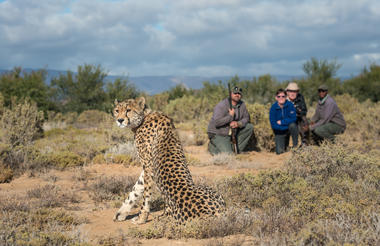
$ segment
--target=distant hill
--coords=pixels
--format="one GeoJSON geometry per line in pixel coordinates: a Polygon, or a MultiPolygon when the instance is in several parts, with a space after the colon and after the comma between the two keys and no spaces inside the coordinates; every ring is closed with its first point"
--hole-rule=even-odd
{"type": "MultiPolygon", "coordinates": [[[[182,84],[189,88],[198,89],[203,87],[203,82],[208,81],[211,83],[217,83],[219,80],[225,83],[234,76],[218,76],[213,77],[191,76],[137,76],[135,77],[128,77],[129,81],[135,85],[138,89],[145,92],[149,94],[156,94],[167,90],[179,84],[182,84]]],[[[51,79],[57,77],[61,74],[65,74],[67,71],[59,70],[47,69],[47,76],[46,83],[50,83],[51,79]]],[[[279,81],[290,80],[298,76],[278,75],[273,76],[279,81]]],[[[117,76],[111,75],[106,78],[107,81],[113,81],[118,78],[128,78],[124,76],[117,76]]],[[[240,80],[252,80],[254,76],[239,76],[240,80]]],[[[26,68],[22,71],[29,72],[39,70],[37,69],[26,68]]],[[[8,72],[10,70],[0,69],[0,74],[8,72]]]]}

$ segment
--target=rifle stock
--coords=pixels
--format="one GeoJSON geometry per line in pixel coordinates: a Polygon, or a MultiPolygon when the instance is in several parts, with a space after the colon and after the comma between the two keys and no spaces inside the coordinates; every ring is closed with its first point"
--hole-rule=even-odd
{"type": "MultiPolygon", "coordinates": [[[[236,137],[236,128],[231,128],[230,126],[229,131],[229,135],[231,136],[231,140],[233,148],[234,153],[237,154],[238,154],[237,142],[236,137]]],[[[230,84],[228,82],[229,98],[229,103],[230,109],[232,109],[232,105],[231,92],[230,84]]]]}

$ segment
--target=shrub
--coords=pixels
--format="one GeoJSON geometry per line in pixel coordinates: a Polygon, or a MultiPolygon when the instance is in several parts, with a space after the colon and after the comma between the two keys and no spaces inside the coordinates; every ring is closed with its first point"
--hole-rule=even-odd
{"type": "Polygon", "coordinates": [[[5,167],[11,168],[14,175],[18,175],[28,170],[33,171],[38,171],[46,168],[49,164],[38,149],[34,145],[24,146],[17,146],[13,148],[9,145],[5,145],[0,150],[0,158],[3,163],[5,167]]]}
{"type": "Polygon", "coordinates": [[[4,183],[9,182],[12,180],[14,174],[12,169],[8,167],[7,168],[4,164],[0,163],[0,183],[4,183]]]}
{"type": "Polygon", "coordinates": [[[260,149],[264,149],[268,151],[273,151],[275,147],[274,136],[269,120],[269,114],[270,104],[264,105],[256,103],[252,104],[248,104],[247,109],[249,113],[251,118],[251,122],[254,127],[254,132],[257,143],[257,147],[260,149]]]}
{"type": "Polygon", "coordinates": [[[64,152],[56,152],[50,153],[45,155],[44,158],[46,158],[46,162],[50,164],[50,165],[54,167],[62,170],[66,168],[76,167],[81,166],[85,163],[84,158],[77,154],[72,152],[66,151],[62,151],[64,152]]]}
{"type": "Polygon", "coordinates": [[[110,114],[101,111],[95,110],[86,110],[81,113],[78,117],[75,122],[75,126],[79,128],[88,128],[99,127],[102,123],[113,120],[110,114]]]}
{"type": "Polygon", "coordinates": [[[0,92],[0,119],[3,114],[5,105],[4,104],[4,98],[2,94],[0,92]]]}
{"type": "Polygon", "coordinates": [[[25,197],[14,196],[4,197],[0,200],[0,244],[3,245],[81,245],[89,245],[84,243],[79,234],[75,233],[76,227],[85,222],[85,221],[61,210],[49,208],[41,208],[39,203],[33,202],[25,197]]]}
{"type": "Polygon", "coordinates": [[[185,95],[185,96],[176,99],[169,102],[169,104],[165,106],[164,112],[168,115],[176,122],[182,122],[192,120],[198,118],[202,115],[206,114],[205,110],[204,112],[204,107],[202,107],[202,98],[197,98],[199,97],[185,95]]]}
{"type": "Polygon", "coordinates": [[[135,183],[136,179],[130,176],[118,176],[104,177],[102,176],[95,179],[94,183],[90,187],[90,192],[91,190],[90,196],[93,200],[99,202],[107,200],[112,200],[125,194],[130,191],[135,183]]]}
{"type": "Polygon", "coordinates": [[[336,144],[324,143],[319,147],[311,146],[294,151],[284,170],[262,172],[255,176],[247,174],[229,178],[219,182],[217,186],[219,191],[225,199],[228,206],[248,206],[258,217],[258,226],[251,228],[250,235],[269,238],[275,233],[279,233],[280,239],[297,244],[326,244],[334,242],[340,244],[357,242],[367,236],[366,242],[373,242],[377,240],[378,224],[377,217],[362,223],[364,217],[380,212],[378,206],[380,199],[380,166],[376,157],[355,148],[355,145],[342,144],[338,140],[336,144]],[[332,225],[331,230],[341,233],[356,234],[352,237],[338,237],[324,229],[322,222],[327,221],[332,225]],[[340,227],[341,218],[346,218],[344,228],[340,227]],[[302,236],[298,237],[301,231],[302,236]]]}
{"type": "Polygon", "coordinates": [[[30,199],[37,199],[36,203],[35,201],[36,206],[41,207],[51,207],[49,208],[58,207],[62,207],[65,203],[70,202],[77,203],[79,200],[75,194],[74,193],[66,192],[64,194],[58,186],[48,184],[44,186],[35,188],[27,191],[27,197],[30,199]]]}
{"type": "Polygon", "coordinates": [[[43,132],[42,127],[44,118],[43,117],[43,113],[39,111],[35,103],[26,101],[22,104],[18,104],[10,109],[6,109],[2,118],[1,122],[1,126],[4,132],[3,139],[5,143],[9,144],[13,147],[22,145],[23,146],[31,144],[31,142],[38,138],[42,136],[43,132]]]}

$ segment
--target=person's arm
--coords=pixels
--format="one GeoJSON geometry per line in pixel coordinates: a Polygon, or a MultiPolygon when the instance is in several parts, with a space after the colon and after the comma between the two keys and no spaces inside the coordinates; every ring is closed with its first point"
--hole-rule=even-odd
{"type": "Polygon", "coordinates": [[[326,100],[325,105],[324,103],[323,111],[320,111],[319,113],[319,117],[317,121],[313,121],[314,123],[311,127],[312,130],[319,126],[320,126],[327,123],[332,119],[336,112],[337,108],[337,107],[336,103],[332,100],[326,100]]]}
{"type": "Polygon", "coordinates": [[[299,102],[300,114],[302,116],[306,116],[307,114],[307,106],[304,98],[303,95],[300,94],[300,104],[299,102]]]}
{"type": "Polygon", "coordinates": [[[242,103],[241,107],[240,109],[242,113],[240,117],[240,120],[238,122],[238,126],[241,128],[245,127],[246,125],[250,120],[250,116],[245,104],[246,103],[242,103]]]}
{"type": "Polygon", "coordinates": [[[269,121],[270,119],[271,126],[273,130],[286,130],[288,126],[280,125],[277,123],[276,112],[275,106],[272,106],[270,110],[269,117],[269,121]]]}
{"type": "Polygon", "coordinates": [[[214,109],[213,120],[214,118],[215,127],[221,127],[227,125],[233,120],[233,115],[232,117],[229,113],[229,107],[222,102],[218,104],[217,104],[214,109]]]}
{"type": "Polygon", "coordinates": [[[281,120],[281,125],[285,126],[289,126],[291,123],[296,122],[297,118],[296,114],[296,110],[293,104],[291,103],[287,103],[287,108],[288,106],[287,113],[284,119],[281,120]]]}

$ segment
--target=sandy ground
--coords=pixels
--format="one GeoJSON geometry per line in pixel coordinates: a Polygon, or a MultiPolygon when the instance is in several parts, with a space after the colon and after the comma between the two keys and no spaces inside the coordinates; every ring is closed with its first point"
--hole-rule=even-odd
{"type": "MultiPolygon", "coordinates": [[[[114,214],[118,209],[112,202],[97,204],[90,198],[88,191],[83,187],[83,183],[75,181],[75,176],[78,175],[78,168],[66,171],[59,171],[53,170],[35,177],[30,177],[26,174],[14,180],[8,184],[0,184],[0,197],[26,194],[27,191],[31,189],[54,183],[54,185],[59,186],[62,190],[75,192],[80,198],[80,202],[75,204],[71,207],[65,208],[78,215],[87,219],[88,223],[81,225],[80,230],[83,237],[95,244],[100,238],[111,237],[115,237],[122,233],[126,233],[131,227],[138,227],[129,220],[122,222],[114,222],[112,219],[114,214]]],[[[214,182],[219,179],[243,173],[251,173],[255,174],[264,169],[272,169],[281,168],[290,156],[290,152],[279,156],[272,153],[262,152],[250,152],[239,155],[237,163],[230,163],[226,165],[214,165],[208,164],[213,157],[207,153],[205,146],[189,146],[184,148],[188,155],[201,161],[204,165],[189,166],[195,180],[200,179],[206,180],[206,182],[214,182]]],[[[138,176],[141,171],[141,167],[126,167],[122,165],[110,164],[98,164],[86,166],[82,171],[94,177],[101,176],[118,176],[127,175],[138,176]]],[[[149,240],[135,239],[131,239],[124,245],[163,245],[167,246],[172,245],[204,245],[207,240],[186,239],[182,240],[155,239],[149,240]]],[[[144,225],[139,225],[139,227],[149,226],[155,213],[161,213],[161,211],[153,213],[149,222],[144,225]]],[[[245,244],[249,245],[249,238],[244,238],[245,244]]],[[[223,241],[228,242],[228,237],[223,241]]]]}

